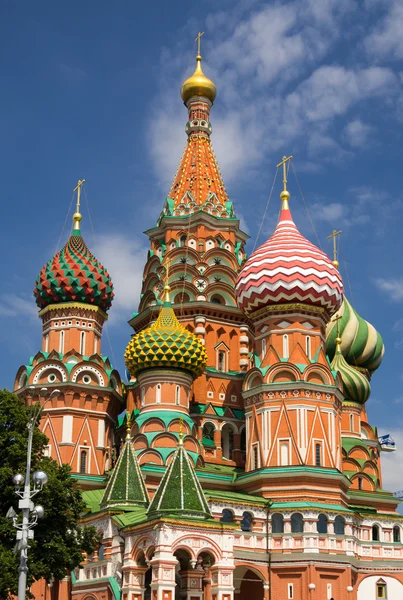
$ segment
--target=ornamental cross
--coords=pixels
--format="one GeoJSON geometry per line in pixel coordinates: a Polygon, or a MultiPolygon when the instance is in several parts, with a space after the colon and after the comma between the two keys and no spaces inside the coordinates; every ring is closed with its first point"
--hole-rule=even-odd
{"type": "Polygon", "coordinates": [[[131,415],[128,411],[126,414],[127,415],[126,424],[126,439],[130,439],[131,427],[131,415]]]}
{"type": "Polygon", "coordinates": [[[283,181],[284,191],[286,191],[287,177],[287,162],[291,160],[294,157],[290,156],[289,157],[283,156],[282,160],[277,166],[277,168],[283,166],[283,181]]]}
{"type": "Polygon", "coordinates": [[[333,238],[333,252],[334,258],[333,263],[337,266],[338,266],[337,253],[337,236],[341,235],[342,231],[343,230],[337,231],[338,230],[333,230],[332,234],[328,236],[328,240],[329,239],[333,238]]]}
{"type": "Polygon", "coordinates": [[[200,42],[201,38],[204,34],[204,32],[199,32],[197,36],[194,41],[197,42],[198,48],[198,55],[200,55],[200,42]]]}
{"type": "Polygon", "coordinates": [[[344,315],[338,315],[337,317],[333,317],[335,318],[331,320],[336,323],[336,327],[337,337],[340,338],[340,325],[339,321],[342,317],[344,315]]]}
{"type": "Polygon", "coordinates": [[[78,184],[77,185],[74,189],[74,192],[78,191],[77,192],[77,197],[76,212],[79,213],[80,211],[80,200],[81,186],[85,183],[85,179],[81,180],[78,180],[78,184]]]}
{"type": "Polygon", "coordinates": [[[183,419],[184,418],[180,417],[179,422],[179,437],[180,443],[182,443],[183,437],[184,428],[183,423],[183,419]]]}

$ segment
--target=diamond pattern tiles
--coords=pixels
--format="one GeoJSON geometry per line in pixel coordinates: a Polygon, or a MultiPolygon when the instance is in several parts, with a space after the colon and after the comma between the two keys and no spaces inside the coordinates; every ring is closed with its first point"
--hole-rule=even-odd
{"type": "Polygon", "coordinates": [[[98,306],[106,311],[110,308],[114,294],[112,281],[107,271],[89,250],[80,234],[75,233],[71,235],[65,246],[43,267],[35,283],[34,293],[38,307],[42,309],[50,304],[75,301],[98,306]]]}
{"type": "Polygon", "coordinates": [[[158,318],[152,326],[133,336],[128,345],[124,356],[126,365],[131,375],[136,376],[138,372],[150,368],[156,368],[161,367],[182,369],[188,371],[196,378],[203,372],[207,363],[207,355],[204,345],[194,334],[190,332],[179,323],[169,302],[165,303],[161,310],[158,318]]]}
{"type": "Polygon", "coordinates": [[[289,209],[282,209],[279,222],[272,237],[255,251],[247,261],[239,275],[236,288],[238,303],[241,309],[249,315],[255,311],[271,305],[297,302],[324,308],[330,316],[335,313],[340,306],[343,298],[343,284],[339,273],[327,255],[301,235],[294,223],[289,209]]]}

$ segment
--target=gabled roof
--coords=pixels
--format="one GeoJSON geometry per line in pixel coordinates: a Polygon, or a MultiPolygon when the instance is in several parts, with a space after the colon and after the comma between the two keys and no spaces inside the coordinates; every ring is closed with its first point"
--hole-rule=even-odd
{"type": "Polygon", "coordinates": [[[165,514],[202,518],[207,518],[211,517],[211,513],[200,484],[196,476],[192,462],[184,448],[182,440],[180,440],[178,447],[163,477],[147,511],[149,517],[153,517],[165,514]]]}
{"type": "Polygon", "coordinates": [[[135,507],[149,505],[149,499],[142,474],[130,439],[126,439],[125,444],[116,464],[113,471],[100,504],[101,508],[110,508],[126,506],[135,507]]]}

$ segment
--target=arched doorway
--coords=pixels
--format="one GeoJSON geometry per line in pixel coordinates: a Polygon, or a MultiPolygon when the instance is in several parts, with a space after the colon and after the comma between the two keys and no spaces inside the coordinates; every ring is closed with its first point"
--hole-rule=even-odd
{"type": "Polygon", "coordinates": [[[192,568],[190,563],[191,557],[189,553],[184,549],[179,549],[173,553],[178,562],[175,568],[175,580],[176,584],[175,593],[175,600],[182,600],[187,598],[188,592],[191,588],[189,579],[188,574],[192,568]]]}
{"type": "Polygon", "coordinates": [[[236,566],[233,577],[233,582],[235,590],[234,593],[234,600],[264,600],[264,590],[262,577],[255,571],[245,566],[236,566]]]}
{"type": "Polygon", "coordinates": [[[196,568],[202,570],[204,573],[202,581],[203,598],[210,599],[211,597],[211,587],[212,583],[211,576],[211,568],[214,564],[215,560],[213,555],[208,552],[203,552],[198,555],[196,568]]]}

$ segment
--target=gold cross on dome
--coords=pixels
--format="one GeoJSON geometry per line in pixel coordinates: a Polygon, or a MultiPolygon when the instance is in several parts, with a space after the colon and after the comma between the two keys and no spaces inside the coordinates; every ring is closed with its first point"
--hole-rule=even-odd
{"type": "Polygon", "coordinates": [[[282,161],[278,164],[276,168],[283,166],[283,181],[284,191],[287,191],[287,185],[286,187],[287,181],[287,162],[289,162],[293,157],[290,155],[289,157],[283,156],[282,161]]]}
{"type": "Polygon", "coordinates": [[[197,42],[198,48],[198,55],[200,55],[200,42],[201,38],[204,34],[204,32],[199,32],[197,36],[194,41],[197,42]]]}
{"type": "Polygon", "coordinates": [[[183,434],[184,432],[183,419],[184,418],[180,417],[179,422],[179,438],[181,445],[183,442],[183,434]]]}
{"type": "Polygon", "coordinates": [[[340,338],[340,325],[339,321],[342,317],[344,315],[338,315],[337,317],[333,317],[335,318],[331,320],[336,323],[336,328],[337,338],[340,338]]]}
{"type": "Polygon", "coordinates": [[[78,180],[77,186],[74,188],[74,192],[78,191],[77,192],[77,199],[76,212],[79,213],[80,211],[80,200],[81,186],[85,183],[85,179],[81,180],[78,180]]]}
{"type": "Polygon", "coordinates": [[[333,263],[338,269],[339,263],[337,259],[337,236],[341,235],[342,231],[333,230],[332,234],[328,236],[328,240],[333,238],[333,263]]]}

